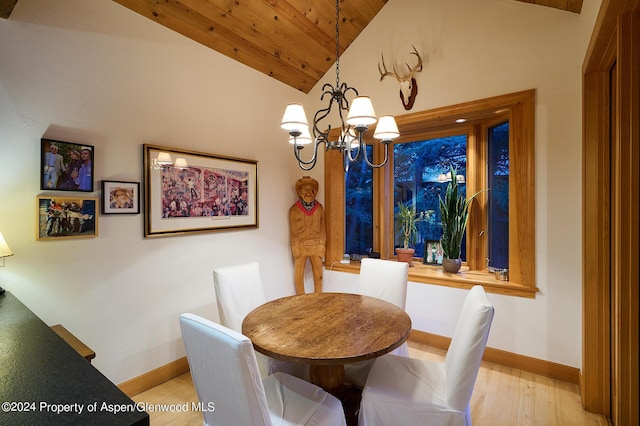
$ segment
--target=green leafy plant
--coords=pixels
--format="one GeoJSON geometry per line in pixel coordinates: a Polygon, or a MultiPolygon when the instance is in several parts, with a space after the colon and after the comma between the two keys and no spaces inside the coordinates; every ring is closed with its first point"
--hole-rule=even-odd
{"type": "Polygon", "coordinates": [[[451,259],[457,259],[461,257],[461,246],[463,237],[464,237],[468,220],[468,210],[471,203],[477,195],[484,191],[480,191],[467,199],[459,193],[458,182],[455,169],[452,165],[450,168],[451,176],[451,181],[447,186],[444,199],[439,196],[439,201],[443,230],[443,234],[441,238],[441,244],[444,257],[451,259]]]}
{"type": "Polygon", "coordinates": [[[418,213],[408,202],[407,204],[399,203],[397,205],[397,210],[395,216],[399,235],[403,241],[403,248],[406,249],[415,243],[418,231],[417,224],[429,218],[425,212],[418,213]]]}

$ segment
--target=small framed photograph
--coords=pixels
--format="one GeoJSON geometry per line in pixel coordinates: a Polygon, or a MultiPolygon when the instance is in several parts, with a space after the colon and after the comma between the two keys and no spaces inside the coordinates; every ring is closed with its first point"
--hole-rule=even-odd
{"type": "Polygon", "coordinates": [[[98,203],[98,198],[87,198],[68,196],[37,196],[37,229],[36,240],[51,240],[65,238],[84,238],[97,237],[98,233],[97,211],[98,203]]]}
{"type": "Polygon", "coordinates": [[[229,157],[200,152],[145,144],[143,148],[144,192],[144,237],[146,238],[209,232],[225,229],[258,228],[258,176],[257,161],[229,157]]]}
{"type": "Polygon", "coordinates": [[[41,140],[41,166],[40,189],[45,190],[91,192],[94,190],[94,147],[90,145],[59,141],[43,138],[41,140]]]}
{"type": "Polygon", "coordinates": [[[101,184],[102,190],[102,214],[140,214],[140,197],[139,190],[140,186],[139,182],[111,181],[102,180],[101,184]]]}
{"type": "Polygon", "coordinates": [[[443,252],[440,241],[425,241],[425,244],[423,262],[424,264],[437,265],[442,265],[443,256],[443,252]]]}

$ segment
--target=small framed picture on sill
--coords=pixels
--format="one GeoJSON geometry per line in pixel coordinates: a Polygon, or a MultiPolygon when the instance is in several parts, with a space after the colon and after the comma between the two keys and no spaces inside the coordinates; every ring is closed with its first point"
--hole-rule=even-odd
{"type": "Polygon", "coordinates": [[[440,241],[425,241],[424,253],[423,264],[442,265],[443,254],[442,247],[440,241]]]}
{"type": "Polygon", "coordinates": [[[103,180],[101,183],[102,191],[102,214],[140,214],[140,182],[112,181],[103,180]]]}

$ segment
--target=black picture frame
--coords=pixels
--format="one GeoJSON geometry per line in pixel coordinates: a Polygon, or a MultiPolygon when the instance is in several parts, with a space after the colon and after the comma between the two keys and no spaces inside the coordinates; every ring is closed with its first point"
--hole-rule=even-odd
{"type": "Polygon", "coordinates": [[[50,191],[94,192],[94,175],[95,149],[92,145],[61,141],[45,138],[41,138],[41,148],[40,189],[50,191]]]}
{"type": "Polygon", "coordinates": [[[140,182],[103,180],[101,182],[102,195],[101,210],[101,214],[140,214],[140,182]]]}

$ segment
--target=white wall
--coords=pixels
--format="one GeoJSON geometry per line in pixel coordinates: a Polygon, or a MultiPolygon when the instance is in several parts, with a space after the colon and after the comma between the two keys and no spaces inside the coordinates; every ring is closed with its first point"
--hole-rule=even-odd
{"type": "Polygon", "coordinates": [[[15,254],[0,271],[0,285],[11,291],[48,324],[61,323],[98,353],[93,364],[117,384],[184,356],[177,315],[188,310],[218,320],[211,271],[216,266],[258,260],[269,298],[293,293],[293,276],[288,241],[288,208],[295,200],[294,181],[302,175],[292,158],[286,135],[278,126],[285,104],[305,95],[165,28],[109,0],[20,0],[9,20],[0,20],[0,185],[0,229],[15,254]],[[143,239],[142,215],[99,216],[99,237],[90,240],[35,241],[36,195],[53,193],[39,190],[40,137],[95,145],[95,194],[79,194],[99,197],[100,179],[142,181],[142,143],[149,143],[258,160],[260,228],[156,239],[143,239]],[[246,122],[240,122],[238,111],[245,113],[246,122]]]}
{"type": "MultiPolygon", "coordinates": [[[[10,20],[0,20],[0,201],[0,229],[15,253],[0,271],[0,282],[49,324],[62,323],[97,352],[95,366],[117,384],[184,356],[177,320],[178,313],[190,311],[217,319],[211,276],[213,267],[250,260],[259,260],[269,299],[293,292],[292,269],[288,241],[287,210],[295,199],[293,183],[303,174],[292,159],[289,145],[278,125],[285,103],[304,100],[309,116],[319,105],[319,86],[308,97],[158,25],[109,0],[19,0],[10,20]],[[39,150],[41,137],[95,145],[95,179],[142,181],[141,143],[150,143],[259,160],[260,228],[146,240],[142,237],[142,216],[100,216],[98,239],[35,242],[35,197],[48,192],[39,190],[39,150]],[[248,124],[239,120],[239,110],[249,117],[248,124]]],[[[536,213],[537,275],[541,291],[535,300],[492,295],[497,310],[489,346],[574,366],[581,365],[580,170],[580,43],[581,19],[578,15],[507,0],[391,0],[341,59],[341,78],[372,97],[378,113],[404,114],[393,81],[378,82],[377,62],[382,50],[390,61],[395,53],[407,55],[412,43],[425,55],[425,68],[418,76],[419,91],[414,111],[532,88],[537,89],[536,213]]],[[[451,333],[465,292],[442,287],[410,283],[408,309],[416,329],[446,335],[451,333]]],[[[355,276],[326,271],[326,290],[353,290],[355,276]]],[[[310,174],[323,183],[322,163],[310,174]]],[[[335,79],[332,69],[320,84],[335,79]]]]}
{"type": "MultiPolygon", "coordinates": [[[[398,95],[398,84],[392,79],[379,80],[377,64],[383,51],[388,69],[394,57],[399,68],[405,62],[416,63],[409,55],[413,44],[424,57],[424,70],[417,75],[418,93],[412,112],[529,89],[536,89],[536,180],[535,185],[536,203],[536,273],[539,292],[535,299],[489,295],[497,308],[488,346],[576,367],[581,367],[581,68],[584,53],[583,40],[593,26],[594,15],[590,12],[586,21],[576,14],[509,0],[432,0],[426,1],[394,0],[389,2],[352,45],[340,63],[341,79],[371,97],[377,113],[405,114],[398,95]]],[[[440,286],[410,283],[407,308],[416,329],[447,336],[451,336],[465,292],[440,286]]],[[[338,272],[327,272],[326,286],[331,289],[348,288],[354,284],[353,277],[338,272]]]]}

